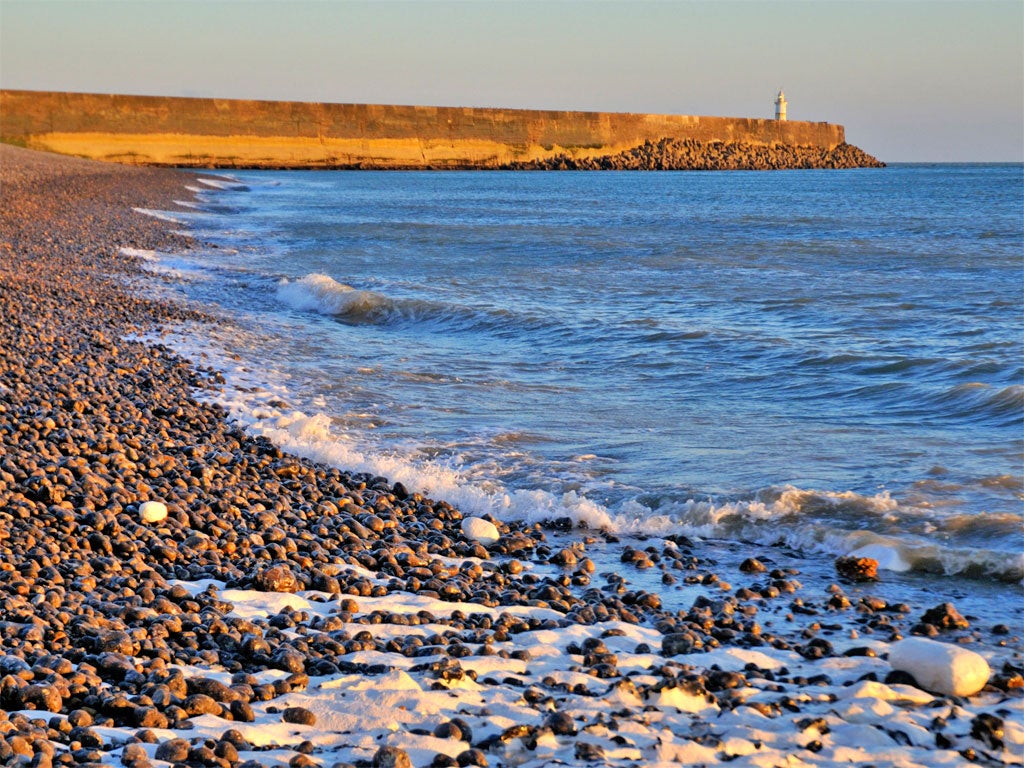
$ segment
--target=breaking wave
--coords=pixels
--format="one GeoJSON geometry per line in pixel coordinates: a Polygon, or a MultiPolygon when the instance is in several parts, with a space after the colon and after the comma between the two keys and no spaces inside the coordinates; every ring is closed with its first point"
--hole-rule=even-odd
{"type": "Polygon", "coordinates": [[[664,507],[643,520],[641,514],[651,515],[651,509],[635,508],[636,519],[649,527],[656,519],[662,533],[681,532],[691,536],[746,541],[766,545],[784,545],[801,551],[874,558],[885,571],[911,571],[1015,582],[1024,579],[1024,553],[994,548],[1007,540],[1019,542],[1024,535],[1024,518],[1011,513],[946,514],[938,510],[901,503],[887,492],[869,496],[848,492],[818,491],[785,486],[760,490],[752,499],[720,503],[690,500],[664,507]]]}
{"type": "Polygon", "coordinates": [[[387,325],[412,324],[433,325],[444,331],[486,332],[501,335],[513,336],[525,330],[557,333],[564,331],[549,319],[511,310],[467,307],[433,300],[394,298],[375,291],[358,289],[321,273],[312,273],[295,280],[281,279],[277,284],[276,294],[278,299],[295,310],[331,316],[351,325],[387,325]]]}
{"type": "Polygon", "coordinates": [[[283,280],[277,286],[277,297],[297,311],[314,311],[325,315],[338,316],[354,323],[367,322],[377,322],[387,317],[390,311],[394,309],[394,303],[385,296],[371,291],[359,290],[336,281],[327,275],[314,273],[295,281],[283,280]]]}

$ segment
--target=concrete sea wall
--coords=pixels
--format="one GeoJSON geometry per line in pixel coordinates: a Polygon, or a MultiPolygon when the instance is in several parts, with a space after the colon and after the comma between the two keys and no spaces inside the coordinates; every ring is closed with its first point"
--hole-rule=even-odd
{"type": "Polygon", "coordinates": [[[0,94],[0,139],[28,147],[101,160],[151,165],[242,168],[494,168],[526,163],[541,163],[564,157],[580,161],[618,154],[648,142],[666,139],[704,143],[726,142],[769,147],[779,145],[831,150],[845,143],[844,126],[820,122],[676,115],[233,100],[2,90],[0,94]]]}

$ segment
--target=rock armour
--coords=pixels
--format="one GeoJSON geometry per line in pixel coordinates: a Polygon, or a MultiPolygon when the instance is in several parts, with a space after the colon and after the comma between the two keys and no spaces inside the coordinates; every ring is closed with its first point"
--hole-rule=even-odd
{"type": "Polygon", "coordinates": [[[510,164],[504,168],[516,170],[761,170],[877,168],[886,165],[856,146],[844,143],[830,150],[813,146],[761,145],[738,142],[706,142],[665,138],[656,142],[648,141],[643,144],[620,153],[593,158],[574,158],[564,153],[549,159],[510,164]]]}

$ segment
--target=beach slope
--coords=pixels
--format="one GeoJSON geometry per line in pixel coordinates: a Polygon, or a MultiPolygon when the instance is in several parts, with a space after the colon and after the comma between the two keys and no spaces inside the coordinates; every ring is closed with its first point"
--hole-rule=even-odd
{"type": "Polygon", "coordinates": [[[862,569],[832,583],[800,576],[800,554],[772,547],[715,562],[710,544],[678,537],[630,541],[552,521],[542,525],[464,518],[459,510],[395,483],[294,457],[236,427],[215,400],[221,377],[150,341],[170,326],[201,329],[212,317],[175,303],[147,298],[136,252],[200,247],[134,208],[173,210],[194,173],[105,165],[0,146],[0,642],[0,763],[20,765],[163,765],[414,766],[587,764],[900,765],[1019,764],[1024,738],[1019,628],[979,623],[939,597],[925,605],[878,597],[862,569]],[[688,610],[665,611],[658,593],[635,586],[649,572],[689,591],[688,610]],[[613,553],[618,567],[595,571],[596,552],[613,553]]]}

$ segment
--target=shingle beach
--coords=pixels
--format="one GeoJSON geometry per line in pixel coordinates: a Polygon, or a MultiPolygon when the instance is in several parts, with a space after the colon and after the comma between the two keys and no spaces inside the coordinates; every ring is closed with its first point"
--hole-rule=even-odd
{"type": "Polygon", "coordinates": [[[629,540],[557,520],[536,524],[473,517],[385,478],[356,474],[288,454],[266,437],[246,432],[217,401],[226,379],[150,338],[221,322],[211,315],[147,291],[138,253],[200,247],[168,223],[134,209],[175,211],[198,173],[101,164],[0,146],[0,763],[19,766],[390,766],[699,765],[788,766],[845,764],[915,766],[1023,764],[1024,685],[1019,605],[1004,618],[973,615],[969,599],[875,583],[864,570],[802,569],[800,553],[769,547],[742,549],[677,537],[629,540]]]}

